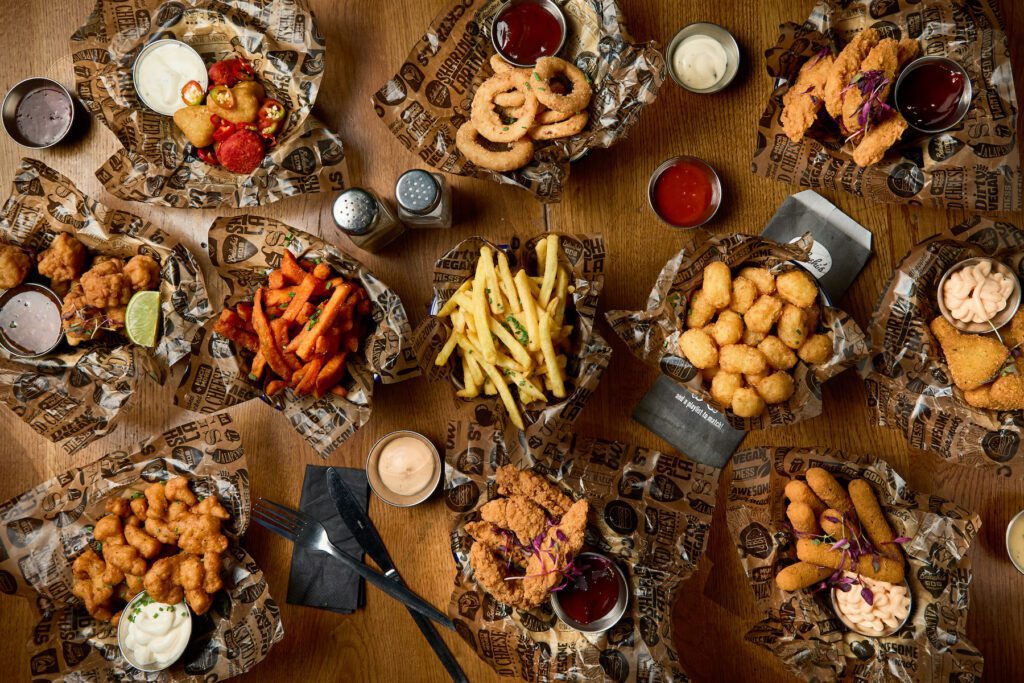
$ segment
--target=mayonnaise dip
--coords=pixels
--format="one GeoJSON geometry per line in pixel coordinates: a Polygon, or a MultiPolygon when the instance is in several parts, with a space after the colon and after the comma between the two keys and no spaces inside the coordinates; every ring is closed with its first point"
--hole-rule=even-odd
{"type": "Polygon", "coordinates": [[[706,35],[691,35],[680,42],[673,52],[671,59],[674,73],[684,85],[695,90],[704,90],[710,88],[720,81],[726,73],[728,65],[728,56],[722,44],[714,38],[706,35]]]}
{"type": "Polygon", "coordinates": [[[411,496],[421,492],[433,481],[435,472],[435,460],[430,448],[421,440],[413,437],[403,436],[389,441],[381,451],[378,462],[378,473],[381,481],[386,488],[401,496],[411,496]]]}
{"type": "Polygon", "coordinates": [[[152,671],[165,669],[175,662],[184,652],[191,634],[191,614],[185,602],[171,605],[158,602],[144,594],[127,606],[119,621],[119,644],[124,657],[136,668],[152,671]]]}
{"type": "Polygon", "coordinates": [[[181,96],[182,89],[190,81],[197,80],[205,92],[208,82],[208,73],[202,58],[193,48],[182,42],[168,39],[156,42],[144,49],[136,60],[133,71],[135,89],[142,103],[157,113],[170,116],[186,105],[181,96]]]}

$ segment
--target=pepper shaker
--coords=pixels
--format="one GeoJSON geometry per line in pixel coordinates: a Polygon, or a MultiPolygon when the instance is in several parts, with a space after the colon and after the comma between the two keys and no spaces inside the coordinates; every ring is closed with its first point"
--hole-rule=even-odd
{"type": "Polygon", "coordinates": [[[335,199],[332,209],[332,216],[338,228],[348,236],[358,248],[375,253],[381,250],[405,232],[406,228],[396,217],[388,205],[369,190],[357,187],[352,187],[345,190],[335,199]]]}
{"type": "Polygon", "coordinates": [[[432,228],[450,228],[452,224],[451,188],[440,173],[433,173],[420,169],[413,169],[402,174],[396,182],[395,193],[398,209],[398,214],[403,223],[411,227],[432,228]]]}

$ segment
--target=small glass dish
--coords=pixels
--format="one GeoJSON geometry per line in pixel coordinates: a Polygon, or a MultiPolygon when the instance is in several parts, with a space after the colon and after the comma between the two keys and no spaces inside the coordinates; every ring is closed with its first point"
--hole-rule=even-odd
{"type": "MultiPolygon", "coordinates": [[[[183,47],[188,51],[194,54],[201,64],[205,63],[200,53],[187,43],[171,38],[165,38],[147,44],[136,57],[132,65],[132,76],[133,88],[141,104],[151,111],[164,116],[173,116],[174,111],[162,111],[148,102],[135,84],[137,80],[137,73],[139,66],[150,53],[160,47],[171,44],[175,44],[183,47]]],[[[204,67],[201,73],[196,73],[196,80],[200,85],[205,95],[209,82],[208,69],[204,67]]],[[[178,106],[185,106],[182,102],[178,106]]]]}
{"type": "MultiPolygon", "coordinates": [[[[896,627],[890,628],[880,633],[866,632],[858,629],[839,608],[836,594],[840,589],[833,587],[829,592],[829,597],[833,611],[846,628],[861,635],[869,637],[887,637],[893,635],[903,628],[911,619],[914,612],[915,604],[913,593],[908,580],[904,578],[903,585],[907,588],[907,593],[910,599],[910,604],[906,615],[896,627]]],[[[858,590],[854,586],[851,590],[858,590]]]]}
{"type": "Polygon", "coordinates": [[[425,436],[417,432],[408,430],[399,430],[388,434],[379,439],[371,448],[367,458],[365,469],[370,487],[376,496],[386,503],[396,507],[410,507],[420,504],[431,497],[440,484],[443,465],[440,455],[433,443],[425,436]],[[409,495],[403,495],[393,491],[385,485],[380,476],[379,469],[379,460],[385,446],[392,441],[402,437],[412,438],[423,443],[427,448],[433,459],[434,469],[430,482],[422,489],[415,494],[409,495]]]}
{"type": "Polygon", "coordinates": [[[51,147],[63,141],[69,134],[74,126],[76,110],[75,101],[71,94],[63,85],[49,78],[33,77],[21,81],[16,84],[6,93],[2,105],[2,120],[4,128],[10,138],[23,147],[34,149],[43,149],[51,147]],[[19,130],[17,123],[17,110],[23,99],[29,95],[40,90],[53,90],[59,94],[58,99],[67,105],[70,111],[68,121],[62,131],[51,140],[44,142],[36,141],[29,138],[19,130]]]}
{"type": "MultiPolygon", "coordinates": [[[[2,311],[17,298],[23,295],[26,300],[23,304],[26,310],[38,314],[40,313],[38,305],[44,302],[39,299],[40,295],[56,309],[56,323],[57,327],[52,339],[43,339],[36,349],[30,349],[17,343],[12,334],[5,329],[0,328],[0,346],[14,357],[23,358],[38,358],[50,354],[58,347],[65,337],[61,319],[63,304],[61,297],[49,288],[41,284],[26,282],[16,287],[3,291],[0,295],[0,311],[2,311]],[[31,301],[34,292],[36,301],[31,301]],[[34,303],[34,308],[29,306],[34,303]]],[[[15,326],[18,321],[12,320],[8,325],[15,326]]],[[[8,316],[0,316],[6,320],[8,316]]]]}
{"type": "Polygon", "coordinates": [[[130,649],[125,646],[128,628],[133,624],[130,616],[135,605],[144,598],[149,598],[148,593],[142,591],[132,598],[124,608],[117,627],[117,644],[122,657],[133,667],[143,672],[153,673],[167,670],[179,660],[187,648],[191,635],[193,623],[192,613],[186,603],[182,602],[175,605],[166,605],[165,608],[175,610],[183,609],[189,618],[185,626],[187,630],[179,650],[174,655],[166,665],[161,667],[153,666],[142,666],[133,659],[129,653],[130,649]]]}
{"type": "Polygon", "coordinates": [[[943,275],[939,282],[936,297],[939,309],[944,318],[959,331],[974,334],[990,333],[1005,326],[1016,315],[1021,303],[1021,284],[1013,270],[998,260],[988,257],[973,257],[957,263],[950,267],[943,275]],[[991,320],[984,322],[965,323],[954,318],[948,308],[943,294],[946,281],[954,273],[966,267],[978,264],[984,261],[992,262],[992,271],[1008,276],[1013,283],[1013,289],[1003,309],[996,314],[991,320]]]}
{"type": "Polygon", "coordinates": [[[700,94],[708,94],[718,92],[724,89],[735,79],[740,65],[741,57],[738,44],[733,35],[726,29],[716,24],[708,22],[699,22],[689,24],[678,31],[669,43],[664,53],[667,69],[672,79],[679,85],[688,91],[700,94]],[[686,85],[680,77],[676,74],[673,63],[673,56],[675,51],[683,41],[694,35],[704,35],[717,41],[723,48],[727,57],[727,67],[722,77],[711,86],[703,89],[696,89],[686,85]]]}
{"type": "Polygon", "coordinates": [[[1005,540],[1007,553],[1012,564],[1020,573],[1024,574],[1024,552],[1022,552],[1022,559],[1020,560],[1014,555],[1011,548],[1013,544],[1012,539],[1013,534],[1016,530],[1021,536],[1020,546],[1024,546],[1024,509],[1015,515],[1008,524],[1006,529],[1005,540]],[[1019,531],[1016,527],[1020,527],[1019,531]]]}

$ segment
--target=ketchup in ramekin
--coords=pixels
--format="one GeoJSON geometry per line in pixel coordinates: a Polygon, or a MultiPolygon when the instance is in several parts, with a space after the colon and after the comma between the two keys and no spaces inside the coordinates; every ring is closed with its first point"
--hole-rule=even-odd
{"type": "Polygon", "coordinates": [[[651,207],[663,221],[676,228],[693,228],[708,222],[717,211],[721,201],[721,183],[714,169],[705,162],[694,157],[680,156],[665,160],[651,176],[648,189],[648,196],[651,207]]]}
{"type": "Polygon", "coordinates": [[[495,16],[492,26],[492,42],[497,52],[508,62],[518,67],[532,67],[541,57],[555,55],[561,50],[566,38],[566,28],[565,19],[559,7],[549,0],[510,0],[495,16]]]}

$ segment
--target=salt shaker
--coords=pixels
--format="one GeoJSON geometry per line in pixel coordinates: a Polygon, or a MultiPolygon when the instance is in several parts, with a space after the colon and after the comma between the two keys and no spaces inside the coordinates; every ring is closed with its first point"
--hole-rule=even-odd
{"type": "Polygon", "coordinates": [[[452,224],[452,212],[451,189],[441,174],[433,173],[420,169],[413,169],[402,174],[396,183],[395,192],[399,217],[407,226],[427,228],[450,228],[452,224]]]}
{"type": "Polygon", "coordinates": [[[396,217],[388,205],[377,197],[372,191],[356,187],[352,187],[345,190],[335,198],[332,210],[332,216],[338,228],[348,236],[358,248],[375,253],[387,246],[405,232],[406,228],[396,217]]]}

